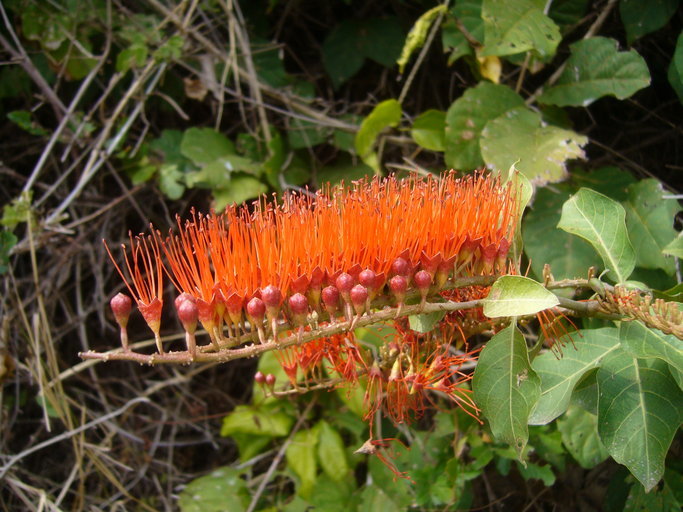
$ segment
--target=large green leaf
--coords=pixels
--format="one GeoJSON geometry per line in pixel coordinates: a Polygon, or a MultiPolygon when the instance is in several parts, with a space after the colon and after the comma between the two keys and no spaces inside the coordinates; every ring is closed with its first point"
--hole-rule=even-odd
{"type": "Polygon", "coordinates": [[[538,189],[532,206],[525,216],[523,221],[522,230],[525,252],[531,264],[531,268],[537,277],[542,276],[543,268],[545,263],[550,264],[553,275],[557,279],[571,279],[585,276],[588,268],[599,263],[600,258],[589,244],[582,239],[557,228],[560,217],[562,204],[569,198],[568,187],[561,184],[556,187],[546,187],[538,189]]]}
{"type": "Polygon", "coordinates": [[[381,132],[388,127],[395,126],[398,124],[401,118],[401,105],[396,99],[390,99],[382,102],[375,106],[369,115],[363,120],[355,138],[355,148],[357,153],[366,164],[374,169],[375,172],[379,172],[379,164],[374,148],[375,141],[381,132]]]}
{"type": "Polygon", "coordinates": [[[482,6],[483,0],[457,0],[451,9],[452,15],[457,18],[468,32],[477,42],[484,42],[484,22],[482,18],[482,6]]]}
{"type": "Polygon", "coordinates": [[[663,252],[665,254],[673,256],[677,258],[683,258],[683,234],[679,234],[677,237],[664,247],[663,252]]]}
{"type": "Polygon", "coordinates": [[[662,477],[664,470],[664,460],[674,435],[683,420],[683,394],[669,373],[666,363],[658,359],[636,359],[622,349],[605,357],[597,373],[598,393],[598,426],[600,438],[612,457],[618,462],[625,465],[647,490],[652,489],[662,477]]]}
{"type": "Polygon", "coordinates": [[[228,184],[213,189],[213,194],[215,202],[213,207],[217,211],[221,211],[227,205],[235,203],[240,204],[249,199],[257,197],[268,190],[267,186],[255,178],[241,173],[237,173],[232,175],[228,184]]]}
{"type": "Polygon", "coordinates": [[[246,481],[242,478],[239,470],[227,466],[216,469],[209,474],[194,480],[187,485],[180,494],[178,504],[181,512],[223,512],[227,510],[234,512],[240,512],[246,510],[250,500],[249,493],[246,486],[246,481]]]}
{"type": "Polygon", "coordinates": [[[541,382],[541,392],[540,397],[529,419],[529,424],[546,424],[559,416],[566,411],[574,388],[584,375],[598,366],[603,358],[608,354],[615,351],[619,348],[619,340],[617,328],[586,329],[572,335],[575,349],[567,348],[561,358],[549,351],[541,354],[534,359],[532,366],[535,372],[539,375],[541,382]]]}
{"type": "Polygon", "coordinates": [[[474,399],[483,414],[488,420],[494,437],[513,446],[520,458],[528,440],[528,421],[529,415],[540,394],[540,379],[530,365],[527,347],[523,336],[514,324],[498,333],[487,343],[481,353],[473,379],[474,399]]]}
{"type": "Polygon", "coordinates": [[[479,142],[481,133],[487,123],[514,108],[524,106],[523,98],[507,86],[493,84],[488,82],[482,82],[475,87],[468,89],[461,97],[451,104],[446,114],[445,143],[445,160],[448,167],[464,170],[471,170],[482,166],[484,162],[481,153],[479,142]]]}
{"type": "Polygon", "coordinates": [[[492,286],[488,295],[484,301],[483,310],[484,315],[490,318],[530,315],[556,306],[559,302],[558,298],[539,283],[527,277],[514,275],[507,275],[499,278],[492,286]]]}
{"type": "Polygon", "coordinates": [[[558,227],[568,232],[584,238],[591,243],[603,260],[605,268],[609,270],[610,277],[617,282],[623,282],[628,278],[635,267],[635,253],[629,239],[625,222],[625,211],[622,205],[607,197],[590,189],[582,188],[563,204],[562,215],[558,227]]]}
{"type": "Polygon", "coordinates": [[[683,103],[683,31],[678,37],[675,50],[668,69],[668,78],[669,82],[678,95],[679,100],[683,103]]]}
{"type": "Polygon", "coordinates": [[[673,241],[677,234],[673,227],[674,217],[681,208],[675,199],[663,199],[665,193],[660,182],[654,179],[647,179],[630,186],[628,201],[623,203],[626,213],[626,222],[630,237],[636,253],[636,262],[639,267],[654,269],[662,269],[670,275],[675,274],[675,265],[672,257],[665,257],[662,251],[669,243],[673,241]]]}
{"type": "Polygon", "coordinates": [[[554,0],[551,5],[548,14],[555,22],[561,26],[563,31],[571,28],[580,21],[585,15],[589,0],[554,0]]]}
{"type": "Polygon", "coordinates": [[[641,37],[662,28],[676,11],[679,4],[679,0],[620,0],[619,4],[619,8],[622,21],[626,30],[627,40],[629,45],[641,37]]]}
{"type": "Polygon", "coordinates": [[[639,358],[658,358],[664,360],[678,371],[683,373],[683,341],[672,335],[667,335],[658,330],[650,329],[637,320],[630,322],[622,322],[619,329],[619,335],[622,341],[624,348],[633,356],[639,358]]]}
{"type": "Polygon", "coordinates": [[[580,465],[586,469],[591,469],[607,458],[609,454],[600,440],[597,429],[597,416],[587,411],[580,407],[574,405],[569,407],[564,415],[557,420],[557,427],[561,434],[563,443],[569,452],[580,465]]]}
{"type": "Polygon", "coordinates": [[[482,133],[480,142],[481,152],[488,167],[495,169],[508,169],[513,163],[532,182],[541,184],[559,181],[567,176],[566,160],[585,157],[581,148],[588,142],[588,138],[573,131],[544,124],[540,114],[525,107],[520,107],[508,111],[495,119],[487,123],[482,133]]]}
{"type": "Polygon", "coordinates": [[[317,429],[300,430],[293,436],[291,442],[285,450],[285,455],[288,466],[296,475],[299,479],[298,494],[305,498],[309,497],[315,485],[317,473],[316,446],[318,442],[319,433],[317,429]]]}
{"type": "Polygon", "coordinates": [[[545,91],[537,100],[542,103],[564,106],[587,106],[599,98],[610,95],[623,100],[650,84],[649,70],[643,58],[634,50],[618,52],[616,40],[602,37],[594,37],[574,43],[571,47],[571,56],[567,61],[564,70],[556,83],[545,91]]]}
{"type": "Polygon", "coordinates": [[[516,54],[534,49],[540,56],[549,56],[553,55],[561,38],[559,28],[544,12],[547,0],[516,0],[512,3],[508,0],[484,0],[482,6],[482,16],[485,28],[485,37],[482,55],[493,55],[502,56],[516,54]]]}

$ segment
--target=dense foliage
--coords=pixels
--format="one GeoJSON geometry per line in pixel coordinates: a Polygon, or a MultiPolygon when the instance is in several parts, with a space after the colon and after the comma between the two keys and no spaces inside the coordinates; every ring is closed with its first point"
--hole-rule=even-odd
{"type": "MultiPolygon", "coordinates": [[[[0,4],[0,112],[4,118],[0,234],[2,431],[1,499],[6,509],[26,508],[236,510],[458,510],[500,503],[511,510],[548,507],[595,510],[679,510],[683,500],[680,429],[683,418],[683,330],[680,258],[683,247],[677,224],[683,84],[683,22],[678,0],[605,0],[306,1],[7,0],[0,4]],[[410,426],[400,417],[369,414],[376,442],[368,448],[367,384],[321,390],[286,373],[277,351],[264,351],[260,359],[177,367],[140,367],[123,362],[80,361],[77,353],[117,347],[119,329],[106,304],[120,285],[101,240],[126,242],[127,232],[174,225],[173,214],[186,218],[192,206],[204,213],[272,193],[303,192],[368,176],[436,176],[448,168],[465,175],[483,167],[518,186],[522,211],[510,252],[509,273],[475,299],[476,320],[451,339],[454,350],[480,351],[477,361],[458,369],[469,379],[482,422],[436,393],[410,426]],[[276,387],[252,377],[274,375],[276,387]]],[[[403,322],[379,322],[370,303],[354,338],[371,355],[388,350],[387,339],[441,340],[444,312],[415,314],[421,297],[414,292],[403,322]]],[[[185,335],[171,308],[166,308],[158,342],[182,352],[185,335]]],[[[134,315],[128,326],[134,348],[148,351],[144,322],[134,315]]],[[[428,306],[465,299],[438,295],[432,287],[428,306]]],[[[317,383],[336,378],[327,366],[317,383]]],[[[170,285],[159,294],[172,298],[170,285]]]]}

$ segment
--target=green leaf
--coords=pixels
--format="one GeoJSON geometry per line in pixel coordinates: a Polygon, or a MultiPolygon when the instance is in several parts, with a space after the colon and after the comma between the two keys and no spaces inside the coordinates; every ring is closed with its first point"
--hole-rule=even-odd
{"type": "Polygon", "coordinates": [[[563,31],[578,23],[585,15],[588,4],[588,0],[556,0],[552,2],[548,15],[558,24],[562,26],[563,31]]]}
{"type": "Polygon", "coordinates": [[[668,69],[668,80],[678,97],[680,102],[683,103],[683,31],[678,37],[674,53],[668,69]]]}
{"type": "Polygon", "coordinates": [[[288,466],[296,475],[299,479],[298,494],[305,499],[309,497],[315,485],[317,475],[316,446],[318,442],[318,429],[300,430],[293,436],[291,442],[286,449],[285,454],[288,466]]]}
{"type": "Polygon", "coordinates": [[[374,485],[366,485],[361,493],[361,502],[357,509],[357,512],[375,512],[379,511],[398,512],[401,510],[393,500],[380,488],[374,485]]]}
{"type": "Polygon", "coordinates": [[[45,129],[36,121],[32,117],[31,112],[24,110],[15,110],[7,113],[7,118],[22,129],[32,135],[41,136],[46,136],[49,132],[45,129]]]}
{"type": "Polygon", "coordinates": [[[430,9],[424,13],[417,19],[407,36],[399,58],[396,60],[399,67],[399,73],[403,73],[406,65],[411,56],[415,51],[423,46],[429,30],[437,16],[446,11],[446,4],[444,3],[430,9]]]}
{"type": "Polygon", "coordinates": [[[597,192],[582,187],[577,193],[564,203],[558,228],[586,239],[595,249],[601,257],[605,268],[609,270],[609,276],[618,283],[626,281],[635,267],[635,253],[629,239],[625,222],[625,211],[622,205],[597,192]]]}
{"type": "Polygon", "coordinates": [[[338,431],[325,421],[321,420],[316,426],[319,430],[319,435],[317,449],[318,461],[324,472],[332,479],[336,481],[343,480],[347,475],[349,471],[349,466],[347,462],[346,455],[345,446],[341,436],[338,431]]]}
{"type": "Polygon", "coordinates": [[[32,206],[32,190],[21,192],[21,195],[3,206],[3,213],[0,219],[0,224],[12,230],[19,224],[29,221],[33,217],[32,206]]]}
{"type": "Polygon", "coordinates": [[[683,258],[683,234],[679,234],[678,236],[663,248],[662,253],[673,256],[677,258],[683,258]]]}
{"type": "Polygon", "coordinates": [[[289,146],[293,149],[309,148],[325,142],[331,133],[331,128],[316,123],[296,118],[290,119],[290,125],[287,131],[287,135],[289,146]]]}
{"type": "Polygon", "coordinates": [[[457,25],[455,19],[446,19],[443,23],[441,28],[442,44],[445,53],[448,53],[448,58],[447,65],[450,66],[463,56],[473,56],[474,52],[469,42],[457,25]]]}
{"type": "Polygon", "coordinates": [[[323,43],[322,50],[322,58],[324,66],[336,89],[360,70],[367,57],[387,67],[392,66],[399,56],[405,39],[405,35],[396,16],[384,18],[345,19],[330,32],[323,43]]]}
{"type": "Polygon", "coordinates": [[[665,483],[663,486],[653,489],[648,492],[640,485],[635,484],[630,487],[629,493],[622,512],[679,512],[683,506],[683,502],[679,501],[671,487],[667,484],[665,475],[665,483]]]}
{"type": "Polygon", "coordinates": [[[674,435],[683,420],[683,392],[678,387],[669,373],[666,363],[658,359],[635,359],[624,351],[617,351],[604,358],[597,373],[598,393],[598,431],[602,441],[612,457],[618,462],[626,466],[648,491],[656,485],[664,473],[664,460],[674,435]]]}
{"type": "Polygon", "coordinates": [[[485,35],[484,21],[482,18],[482,4],[483,0],[458,0],[451,9],[452,15],[458,19],[473,38],[479,42],[483,42],[485,35]]]}
{"type": "Polygon", "coordinates": [[[281,412],[277,412],[274,408],[269,406],[263,407],[248,405],[239,405],[223,419],[220,435],[224,437],[228,437],[235,433],[248,434],[253,434],[271,437],[282,437],[288,434],[294,421],[292,417],[281,412]]]}
{"type": "Polygon", "coordinates": [[[0,275],[6,273],[9,268],[9,258],[10,252],[15,245],[18,241],[17,237],[11,232],[4,229],[0,231],[0,275]]]}
{"type": "Polygon", "coordinates": [[[238,173],[232,175],[228,184],[213,190],[213,196],[215,201],[214,208],[217,212],[223,210],[225,206],[233,203],[240,204],[249,199],[257,197],[267,192],[268,187],[256,178],[238,173]]]}
{"type": "Polygon", "coordinates": [[[165,164],[160,166],[159,171],[159,187],[162,193],[170,199],[175,200],[179,199],[185,191],[184,180],[184,173],[179,170],[177,165],[173,164],[165,164]]]}
{"type": "Polygon", "coordinates": [[[226,466],[217,469],[205,476],[195,479],[184,488],[179,497],[178,505],[182,512],[223,512],[227,510],[238,512],[247,510],[250,499],[245,480],[242,478],[239,470],[226,466]]]}
{"type": "Polygon", "coordinates": [[[556,482],[556,477],[550,464],[542,465],[529,462],[524,465],[518,462],[517,465],[519,471],[524,480],[538,479],[542,481],[545,486],[551,486],[556,482]]]}
{"type": "Polygon", "coordinates": [[[445,316],[445,311],[437,311],[435,312],[409,316],[409,323],[410,329],[420,333],[426,333],[433,330],[445,316]]]}
{"type": "Polygon", "coordinates": [[[636,264],[640,267],[652,269],[662,269],[670,275],[675,274],[675,265],[673,259],[665,257],[662,251],[667,245],[673,241],[677,234],[673,227],[675,215],[681,210],[677,200],[662,198],[665,193],[660,182],[654,179],[645,179],[629,187],[629,199],[623,205],[626,211],[626,223],[632,243],[636,253],[636,264]]]}
{"type": "Polygon", "coordinates": [[[117,56],[116,63],[116,71],[123,73],[127,72],[130,68],[139,68],[145,65],[148,54],[148,50],[147,45],[143,42],[137,42],[132,44],[127,48],[123,49],[117,56]]]}
{"type": "Polygon", "coordinates": [[[488,295],[483,302],[483,314],[490,318],[507,317],[529,315],[551,308],[559,304],[558,298],[539,283],[527,277],[514,275],[507,275],[499,278],[492,286],[488,295]]]}
{"type": "Polygon", "coordinates": [[[505,0],[484,0],[482,6],[482,16],[485,28],[485,37],[482,55],[492,55],[501,56],[517,54],[531,50],[535,50],[540,56],[552,56],[555,52],[557,46],[561,39],[559,28],[544,12],[546,0],[516,0],[512,2],[505,0]]]}
{"type": "Polygon", "coordinates": [[[572,279],[585,276],[588,268],[600,262],[600,258],[589,244],[582,239],[557,228],[560,218],[562,205],[569,197],[568,187],[561,185],[555,187],[546,187],[537,189],[533,204],[523,219],[522,230],[525,253],[531,263],[531,267],[536,277],[542,276],[544,264],[548,263],[556,279],[572,279]]]}
{"type": "Polygon", "coordinates": [[[564,415],[557,420],[557,427],[561,434],[563,442],[568,451],[582,468],[591,469],[606,459],[609,455],[598,435],[597,424],[597,416],[580,407],[574,405],[569,407],[564,415]]]}
{"type": "Polygon", "coordinates": [[[235,433],[230,436],[237,446],[239,454],[239,460],[242,462],[246,462],[264,451],[267,446],[271,443],[272,438],[265,436],[250,434],[235,433]]]}
{"type": "Polygon", "coordinates": [[[510,110],[524,105],[524,99],[507,86],[494,84],[487,82],[480,82],[476,87],[467,89],[461,97],[451,104],[446,114],[445,145],[445,159],[447,167],[463,170],[471,170],[481,167],[484,163],[481,153],[479,143],[481,132],[489,121],[498,117],[510,110]]]}
{"type": "Polygon", "coordinates": [[[582,186],[598,192],[620,202],[628,200],[628,187],[638,182],[632,174],[617,167],[613,166],[608,166],[586,172],[581,169],[572,169],[571,178],[572,182],[577,185],[577,189],[582,186]]]}
{"type": "Polygon", "coordinates": [[[665,26],[676,11],[679,4],[679,0],[620,0],[619,5],[620,15],[626,31],[628,45],[630,45],[636,40],[645,35],[655,31],[665,26]]]}
{"type": "Polygon", "coordinates": [[[619,349],[619,340],[617,328],[605,328],[584,330],[571,334],[576,349],[567,348],[560,359],[550,351],[545,352],[535,357],[532,366],[540,378],[541,384],[541,390],[540,397],[529,419],[529,423],[536,425],[547,424],[567,410],[573,390],[579,381],[591,370],[597,367],[605,356],[619,349]]]}
{"type": "Polygon", "coordinates": [[[528,440],[528,429],[527,425],[530,412],[540,395],[540,379],[530,365],[527,347],[523,336],[514,324],[498,333],[486,344],[480,355],[473,379],[474,399],[483,414],[488,420],[494,437],[513,446],[520,459],[528,440]]]}
{"type": "Polygon", "coordinates": [[[621,322],[619,329],[619,335],[625,350],[629,352],[633,357],[640,358],[658,358],[663,360],[675,368],[678,372],[683,372],[683,341],[672,335],[667,335],[658,330],[648,328],[639,321],[632,321],[630,322],[621,322]]]}
{"type": "Polygon", "coordinates": [[[201,128],[193,127],[185,131],[180,147],[181,153],[199,166],[207,164],[216,160],[221,157],[236,153],[233,143],[225,136],[211,128],[201,128]]]}
{"type": "Polygon", "coordinates": [[[375,106],[368,116],[363,120],[355,138],[355,148],[357,153],[366,164],[379,173],[379,164],[377,161],[377,156],[373,149],[377,138],[384,129],[395,126],[399,123],[402,114],[401,105],[396,99],[390,99],[382,102],[375,106]]]}
{"type": "Polygon", "coordinates": [[[581,148],[588,142],[588,138],[570,130],[563,129],[543,123],[541,115],[525,107],[520,107],[508,111],[495,119],[487,123],[481,135],[480,146],[483,157],[488,167],[496,170],[509,168],[513,163],[532,183],[541,184],[559,181],[567,176],[566,160],[585,157],[581,148]]]}
{"type": "Polygon", "coordinates": [[[445,124],[446,114],[444,111],[431,109],[424,112],[415,118],[411,131],[411,136],[419,146],[432,151],[444,151],[445,124]]]}
{"type": "Polygon", "coordinates": [[[602,96],[614,96],[620,99],[624,99],[650,84],[650,74],[644,59],[634,50],[618,52],[616,40],[602,37],[594,37],[574,43],[571,47],[571,55],[566,62],[565,68],[556,83],[545,91],[537,100],[541,103],[552,104],[560,106],[588,106],[602,96]]]}

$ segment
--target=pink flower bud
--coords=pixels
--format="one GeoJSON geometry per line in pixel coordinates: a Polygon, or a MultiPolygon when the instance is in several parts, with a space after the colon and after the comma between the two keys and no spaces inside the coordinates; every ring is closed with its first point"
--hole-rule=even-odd
{"type": "Polygon", "coordinates": [[[127,324],[132,307],[132,301],[130,297],[122,293],[119,293],[110,300],[110,306],[116,320],[120,327],[125,328],[127,324]]]}

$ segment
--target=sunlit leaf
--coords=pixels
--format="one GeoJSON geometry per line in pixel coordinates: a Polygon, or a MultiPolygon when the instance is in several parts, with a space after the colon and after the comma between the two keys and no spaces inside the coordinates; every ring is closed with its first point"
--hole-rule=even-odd
{"type": "Polygon", "coordinates": [[[523,336],[514,324],[498,333],[487,343],[481,353],[473,379],[474,399],[489,423],[494,437],[513,446],[520,459],[528,440],[528,424],[529,415],[540,394],[540,379],[530,365],[527,347],[523,336]]]}
{"type": "Polygon", "coordinates": [[[558,227],[568,232],[586,239],[595,249],[603,260],[605,268],[609,269],[609,276],[618,283],[626,281],[634,269],[636,257],[627,232],[625,222],[625,210],[620,204],[601,194],[589,189],[583,188],[563,204],[562,215],[558,227]]]}
{"type": "Polygon", "coordinates": [[[619,329],[619,335],[622,341],[624,348],[633,356],[639,358],[648,358],[652,357],[662,359],[679,371],[683,373],[683,341],[672,335],[668,335],[656,329],[651,329],[647,327],[639,321],[633,321],[629,322],[621,322],[619,329]]]}
{"type": "Polygon", "coordinates": [[[523,276],[507,275],[499,278],[492,286],[488,295],[484,300],[483,311],[484,315],[491,318],[530,315],[556,306],[559,302],[558,298],[539,283],[529,278],[523,276]]]}
{"type": "Polygon", "coordinates": [[[180,147],[181,153],[198,165],[205,165],[221,157],[233,154],[235,153],[234,145],[227,137],[211,128],[202,128],[192,127],[185,131],[180,147]]]}
{"type": "Polygon", "coordinates": [[[234,203],[239,204],[256,197],[267,192],[268,187],[256,178],[239,173],[231,175],[229,183],[213,190],[213,194],[215,202],[214,209],[219,212],[227,206],[234,203]]]}
{"type": "Polygon", "coordinates": [[[269,406],[262,407],[247,405],[239,405],[223,419],[220,435],[224,437],[228,437],[234,433],[253,434],[271,437],[281,437],[289,434],[290,429],[294,421],[292,417],[281,412],[277,412],[273,407],[269,406]]]}
{"type": "MultiPolygon", "coordinates": [[[[471,170],[482,166],[484,162],[481,152],[479,143],[481,132],[489,121],[498,117],[510,110],[524,105],[524,99],[507,86],[494,84],[483,81],[475,87],[469,89],[449,107],[446,117],[445,142],[445,159],[448,167],[464,170],[471,170]]],[[[500,169],[508,169],[510,164],[500,169]]]]}
{"type": "Polygon", "coordinates": [[[535,357],[532,366],[540,378],[541,390],[540,397],[529,419],[529,423],[537,425],[548,423],[566,411],[575,386],[587,373],[598,366],[604,357],[619,348],[619,339],[616,328],[587,329],[571,335],[576,348],[568,347],[559,358],[553,353],[549,351],[535,357]]]}
{"type": "Polygon", "coordinates": [[[389,127],[396,126],[400,120],[402,112],[400,103],[394,99],[390,99],[382,102],[375,106],[371,112],[362,122],[360,128],[355,137],[355,144],[356,152],[367,165],[373,168],[375,172],[379,172],[379,164],[377,161],[377,156],[373,149],[377,138],[383,130],[389,127]]]}
{"type": "Polygon", "coordinates": [[[344,443],[341,436],[338,431],[325,421],[321,420],[316,426],[319,432],[317,448],[318,461],[324,472],[333,480],[339,481],[344,479],[349,471],[344,443]]]}
{"type": "Polygon", "coordinates": [[[318,429],[299,430],[292,438],[285,452],[288,467],[294,472],[299,479],[298,494],[305,498],[309,497],[314,488],[317,476],[316,446],[318,442],[318,429]]]}
{"type": "Polygon", "coordinates": [[[246,486],[246,482],[241,476],[241,471],[231,467],[227,466],[213,470],[210,474],[196,479],[189,483],[181,492],[178,503],[181,512],[223,512],[227,510],[238,512],[246,510],[250,501],[249,493],[246,486]]]}
{"type": "Polygon", "coordinates": [[[561,39],[558,26],[544,13],[546,0],[516,0],[512,2],[505,0],[484,0],[482,6],[482,16],[485,28],[485,35],[483,55],[494,55],[501,56],[517,54],[534,49],[540,56],[549,56],[554,54],[557,46],[561,39]]]}
{"type": "Polygon", "coordinates": [[[424,112],[415,118],[411,131],[411,136],[419,146],[432,151],[444,151],[445,123],[446,113],[439,110],[431,109],[424,112]]]}
{"type": "Polygon", "coordinates": [[[417,50],[423,46],[428,32],[438,15],[446,11],[446,3],[436,6],[423,13],[415,22],[407,36],[400,56],[397,61],[399,68],[399,72],[403,73],[406,66],[412,54],[417,50]]]}
{"type": "Polygon", "coordinates": [[[547,125],[543,122],[540,114],[525,107],[520,107],[508,111],[495,119],[487,123],[481,135],[480,146],[483,157],[488,167],[497,170],[509,168],[513,163],[528,179],[537,184],[559,181],[565,178],[567,174],[566,162],[571,159],[585,157],[582,148],[588,141],[586,137],[573,131],[547,125]]]}
{"type": "Polygon", "coordinates": [[[538,102],[563,106],[588,106],[602,96],[614,96],[620,99],[624,99],[650,84],[650,74],[644,59],[634,50],[618,52],[616,40],[602,37],[594,37],[574,43],[571,47],[571,56],[567,61],[564,70],[555,84],[549,88],[538,98],[538,102]]]}

